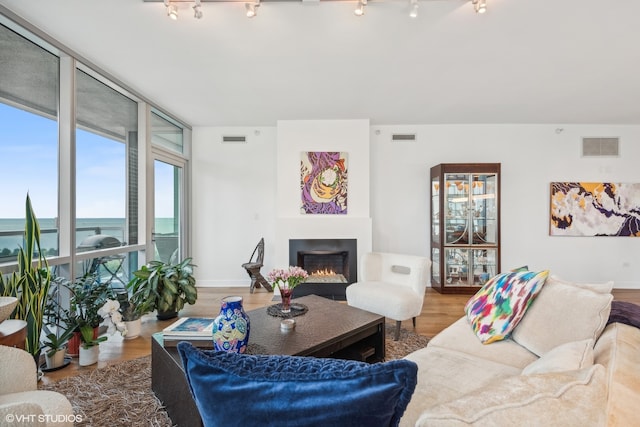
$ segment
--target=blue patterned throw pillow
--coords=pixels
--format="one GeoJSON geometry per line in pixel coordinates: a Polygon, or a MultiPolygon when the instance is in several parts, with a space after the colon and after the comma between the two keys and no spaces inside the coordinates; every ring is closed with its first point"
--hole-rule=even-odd
{"type": "Polygon", "coordinates": [[[190,388],[205,427],[227,426],[397,426],[413,394],[417,380],[417,364],[408,360],[396,360],[374,364],[336,359],[273,355],[250,355],[198,349],[187,342],[178,343],[178,348],[190,388]]]}

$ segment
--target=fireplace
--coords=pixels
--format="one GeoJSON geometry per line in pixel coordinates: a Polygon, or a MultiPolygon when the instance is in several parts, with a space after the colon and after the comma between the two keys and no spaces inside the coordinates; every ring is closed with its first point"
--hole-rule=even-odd
{"type": "Polygon", "coordinates": [[[293,296],[296,297],[313,294],[336,300],[346,300],[346,286],[357,281],[357,239],[290,239],[289,244],[289,264],[302,267],[309,273],[310,277],[296,288],[293,296]]]}

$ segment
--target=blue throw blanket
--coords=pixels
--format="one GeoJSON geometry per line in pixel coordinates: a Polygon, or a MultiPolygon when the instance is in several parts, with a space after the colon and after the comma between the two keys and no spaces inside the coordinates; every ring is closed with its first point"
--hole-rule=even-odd
{"type": "Polygon", "coordinates": [[[637,305],[630,302],[620,301],[614,301],[612,302],[610,315],[607,324],[617,322],[640,328],[640,305],[637,305]]]}

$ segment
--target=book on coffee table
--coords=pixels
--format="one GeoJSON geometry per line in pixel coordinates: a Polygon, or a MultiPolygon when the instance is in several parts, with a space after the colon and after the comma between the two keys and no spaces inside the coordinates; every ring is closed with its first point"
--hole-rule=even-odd
{"type": "Polygon", "coordinates": [[[214,319],[208,318],[184,317],[163,329],[163,337],[165,340],[184,339],[212,339],[214,319]]]}
{"type": "Polygon", "coordinates": [[[212,335],[207,337],[173,337],[167,338],[163,337],[163,346],[168,348],[171,347],[177,347],[177,343],[185,341],[191,343],[193,346],[201,348],[214,348],[212,335]]]}

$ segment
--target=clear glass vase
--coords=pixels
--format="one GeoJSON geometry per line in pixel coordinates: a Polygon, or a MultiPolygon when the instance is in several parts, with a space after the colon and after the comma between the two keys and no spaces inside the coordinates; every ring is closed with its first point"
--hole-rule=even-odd
{"type": "Polygon", "coordinates": [[[290,313],[291,310],[290,307],[293,290],[294,289],[288,288],[279,287],[279,289],[281,297],[281,312],[284,313],[290,313]]]}

